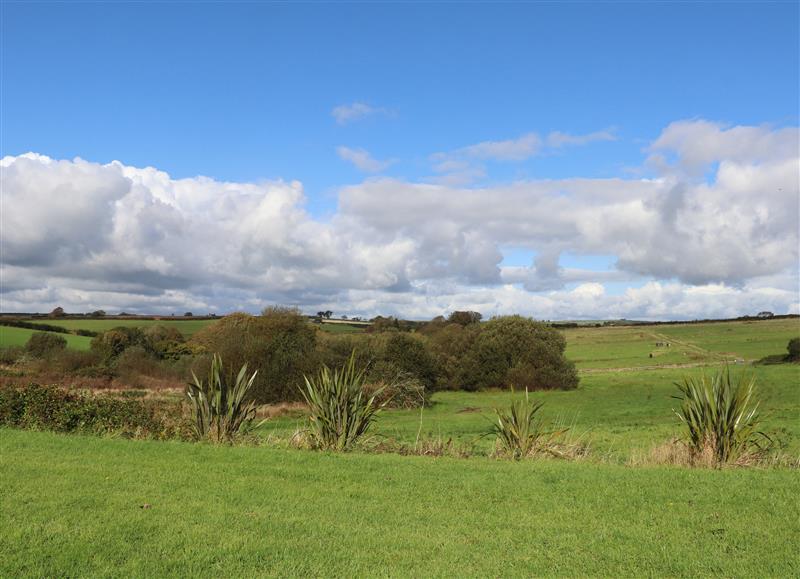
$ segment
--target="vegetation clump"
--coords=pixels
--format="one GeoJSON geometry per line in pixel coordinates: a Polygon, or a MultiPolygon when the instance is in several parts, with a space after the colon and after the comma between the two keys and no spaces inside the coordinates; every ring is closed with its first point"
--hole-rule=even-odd
{"type": "Polygon", "coordinates": [[[676,384],[682,395],[674,397],[681,400],[680,408],[674,411],[686,428],[686,440],[693,462],[714,465],[733,463],[744,463],[762,456],[769,449],[771,441],[767,435],[759,430],[758,402],[755,396],[755,378],[742,373],[736,381],[732,378],[728,368],[711,376],[704,374],[697,378],[687,377],[676,384]]]}
{"type": "Polygon", "coordinates": [[[787,359],[789,361],[800,361],[800,337],[797,337],[790,340],[787,345],[787,352],[788,350],[787,359]]]}
{"type": "Polygon", "coordinates": [[[308,433],[311,444],[314,448],[337,451],[347,451],[366,434],[387,402],[378,402],[380,390],[370,393],[364,390],[366,370],[357,368],[354,355],[352,355],[343,367],[331,370],[328,366],[323,366],[316,377],[304,377],[305,384],[301,391],[303,397],[309,408],[309,422],[308,433]]]}
{"type": "Polygon", "coordinates": [[[258,405],[249,396],[258,371],[247,377],[247,364],[242,366],[235,379],[230,380],[226,378],[221,357],[214,354],[206,381],[200,380],[193,372],[193,382],[189,383],[186,393],[191,405],[194,431],[198,438],[211,438],[217,442],[232,441],[238,434],[247,432],[254,427],[253,422],[258,405]]]}
{"type": "Polygon", "coordinates": [[[164,408],[165,403],[161,401],[158,407],[140,400],[91,395],[87,393],[70,391],[51,385],[41,385],[33,383],[25,386],[9,385],[0,386],[0,425],[33,430],[50,430],[60,432],[76,432],[101,435],[110,434],[131,437],[144,437],[167,438],[182,437],[186,431],[179,407],[164,408]]]}
{"type": "Polygon", "coordinates": [[[190,345],[196,348],[219,354],[231,368],[240,368],[245,364],[259,373],[253,385],[252,396],[258,403],[271,403],[298,400],[304,374],[314,370],[314,354],[316,342],[316,331],[296,309],[284,308],[266,308],[259,317],[241,313],[229,315],[199,331],[191,338],[190,345]]]}
{"type": "Polygon", "coordinates": [[[67,341],[63,336],[47,332],[37,332],[31,335],[31,336],[26,344],[25,349],[28,354],[35,358],[43,358],[47,356],[66,349],[67,341]]]}
{"type": "Polygon", "coordinates": [[[493,425],[492,432],[495,436],[498,449],[497,455],[511,457],[516,460],[544,453],[555,454],[556,441],[567,432],[567,428],[559,429],[547,428],[538,415],[544,403],[531,400],[526,389],[524,398],[513,400],[508,410],[495,409],[496,421],[493,425]]]}

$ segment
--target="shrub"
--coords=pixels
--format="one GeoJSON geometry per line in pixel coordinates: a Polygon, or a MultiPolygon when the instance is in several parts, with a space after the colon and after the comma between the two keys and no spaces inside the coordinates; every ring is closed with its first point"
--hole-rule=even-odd
{"type": "Polygon", "coordinates": [[[734,462],[762,454],[769,448],[769,438],[759,430],[758,403],[755,398],[755,378],[742,373],[736,383],[732,379],[728,368],[710,377],[704,374],[697,378],[686,377],[682,382],[676,383],[682,395],[674,397],[682,401],[680,407],[675,413],[687,429],[687,441],[693,460],[714,464],[734,462]]]}
{"type": "Polygon", "coordinates": [[[787,345],[787,349],[788,353],[787,358],[790,361],[800,361],[800,337],[797,337],[790,340],[787,345]]]}
{"type": "Polygon", "coordinates": [[[0,425],[20,428],[50,430],[61,432],[78,432],[96,434],[113,434],[125,436],[149,436],[163,438],[181,436],[185,429],[178,410],[170,409],[171,416],[160,414],[156,407],[139,400],[123,399],[72,392],[53,386],[31,384],[25,387],[13,386],[0,386],[0,425]]]}
{"type": "Polygon", "coordinates": [[[135,346],[139,346],[149,351],[152,351],[152,345],[140,328],[120,326],[106,331],[93,338],[91,342],[91,350],[97,353],[105,363],[111,363],[123,352],[128,348],[135,346]]]}
{"type": "Polygon", "coordinates": [[[458,324],[464,326],[471,324],[480,322],[482,316],[479,312],[469,311],[453,311],[447,319],[448,322],[458,324]]]}
{"type": "Polygon", "coordinates": [[[346,365],[338,369],[331,370],[324,365],[316,378],[304,377],[305,385],[300,391],[309,408],[309,427],[308,431],[312,444],[315,448],[339,451],[349,450],[369,429],[386,403],[377,402],[380,391],[369,394],[364,390],[365,370],[357,370],[355,356],[351,356],[346,365]]]}
{"type": "Polygon", "coordinates": [[[374,396],[378,405],[388,407],[409,409],[422,407],[428,404],[430,394],[422,384],[413,376],[398,374],[388,381],[369,381],[364,384],[363,388],[368,396],[374,396]]]}
{"type": "MultiPolygon", "coordinates": [[[[268,308],[259,317],[241,313],[229,315],[197,332],[192,338],[190,344],[221,355],[230,368],[239,368],[246,363],[259,373],[252,389],[254,398],[258,403],[268,403],[297,400],[304,374],[314,370],[314,351],[316,340],[316,331],[296,309],[268,308]]],[[[230,374],[227,379],[234,379],[230,374]]]]}
{"type": "Polygon", "coordinates": [[[0,348],[0,364],[9,365],[16,363],[24,354],[24,349],[19,346],[8,346],[0,348]]]}
{"type": "Polygon", "coordinates": [[[32,334],[25,346],[26,352],[32,356],[38,358],[43,358],[57,351],[66,349],[67,343],[66,339],[62,336],[47,332],[37,332],[32,334]]]}
{"type": "Polygon", "coordinates": [[[100,363],[99,357],[95,352],[66,349],[56,353],[47,360],[49,368],[65,374],[85,373],[88,369],[93,368],[100,363]]]}
{"type": "Polygon", "coordinates": [[[390,383],[396,378],[403,376],[413,377],[429,392],[435,388],[437,379],[436,361],[425,346],[422,339],[408,333],[395,333],[390,335],[386,339],[381,358],[385,364],[384,375],[380,377],[390,383]],[[393,375],[386,376],[385,371],[389,368],[393,370],[393,375]]]}
{"type": "Polygon", "coordinates": [[[121,377],[130,386],[137,385],[137,378],[142,375],[151,376],[158,374],[160,370],[159,360],[150,352],[141,346],[136,345],[126,349],[116,357],[113,365],[113,369],[116,375],[121,377]]]}
{"type": "Polygon", "coordinates": [[[465,373],[463,368],[465,353],[470,351],[481,328],[476,323],[465,327],[458,324],[450,324],[438,322],[431,322],[423,330],[427,337],[427,344],[437,368],[437,389],[469,389],[473,385],[470,379],[472,374],[465,373]],[[466,383],[463,378],[467,378],[466,383]]]}
{"type": "Polygon", "coordinates": [[[199,438],[211,437],[218,442],[231,441],[239,434],[250,430],[256,411],[256,403],[249,397],[257,372],[247,378],[247,364],[243,365],[233,382],[225,378],[221,356],[214,355],[206,382],[200,380],[193,373],[193,382],[189,384],[186,393],[191,404],[194,430],[199,438]]]}
{"type": "Polygon", "coordinates": [[[554,441],[564,433],[566,429],[547,431],[537,415],[543,406],[543,402],[532,402],[526,389],[524,397],[513,401],[508,411],[495,409],[497,420],[492,429],[501,454],[517,460],[547,451],[553,446],[554,441]]]}
{"type": "Polygon", "coordinates": [[[515,385],[512,379],[521,381],[532,389],[572,389],[577,387],[579,378],[573,363],[563,357],[567,342],[559,331],[545,324],[520,316],[502,316],[483,324],[471,347],[461,362],[460,381],[467,389],[476,389],[502,386],[509,387],[515,385]]]}

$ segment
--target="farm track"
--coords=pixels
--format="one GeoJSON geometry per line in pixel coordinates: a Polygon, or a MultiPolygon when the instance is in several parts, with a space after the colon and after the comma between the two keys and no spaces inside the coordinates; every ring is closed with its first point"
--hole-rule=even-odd
{"type": "MultiPolygon", "coordinates": [[[[595,374],[617,372],[628,372],[649,370],[689,368],[705,366],[716,366],[725,364],[726,360],[707,361],[677,364],[652,365],[628,367],[602,368],[594,368],[578,369],[579,374],[595,374]]],[[[747,364],[754,360],[745,360],[747,364]]]]}

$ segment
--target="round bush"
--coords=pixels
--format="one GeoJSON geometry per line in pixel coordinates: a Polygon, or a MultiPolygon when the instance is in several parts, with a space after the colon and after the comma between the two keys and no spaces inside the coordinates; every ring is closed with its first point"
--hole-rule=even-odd
{"type": "Polygon", "coordinates": [[[66,349],[67,343],[66,339],[60,335],[48,332],[37,332],[32,334],[27,343],[25,348],[27,353],[36,358],[43,358],[55,352],[66,349]]]}

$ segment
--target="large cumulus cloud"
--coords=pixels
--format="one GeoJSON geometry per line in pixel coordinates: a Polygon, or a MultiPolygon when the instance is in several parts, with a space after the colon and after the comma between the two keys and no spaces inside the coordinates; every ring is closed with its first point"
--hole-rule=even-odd
{"type": "Polygon", "coordinates": [[[79,311],[96,308],[167,312],[184,308],[203,311],[256,310],[268,303],[291,303],[310,310],[323,306],[358,314],[391,313],[422,318],[465,306],[490,314],[515,311],[543,317],[698,317],[740,314],[754,309],[797,310],[799,132],[796,128],[730,127],[698,120],[672,123],[644,150],[641,176],[598,179],[531,180],[489,187],[471,187],[376,178],[339,189],[339,209],[329,220],[314,219],[306,210],[302,184],[295,182],[230,183],[206,178],[175,179],[154,168],[135,168],[116,162],[104,165],[78,159],[66,161],[28,154],[2,159],[2,311],[43,310],[58,304],[79,311]],[[616,256],[616,268],[598,272],[561,266],[560,258],[564,253],[616,256]],[[503,266],[503,250],[508,247],[523,248],[536,256],[528,266],[503,266]],[[634,284],[625,291],[609,292],[603,283],[634,284]]]}

